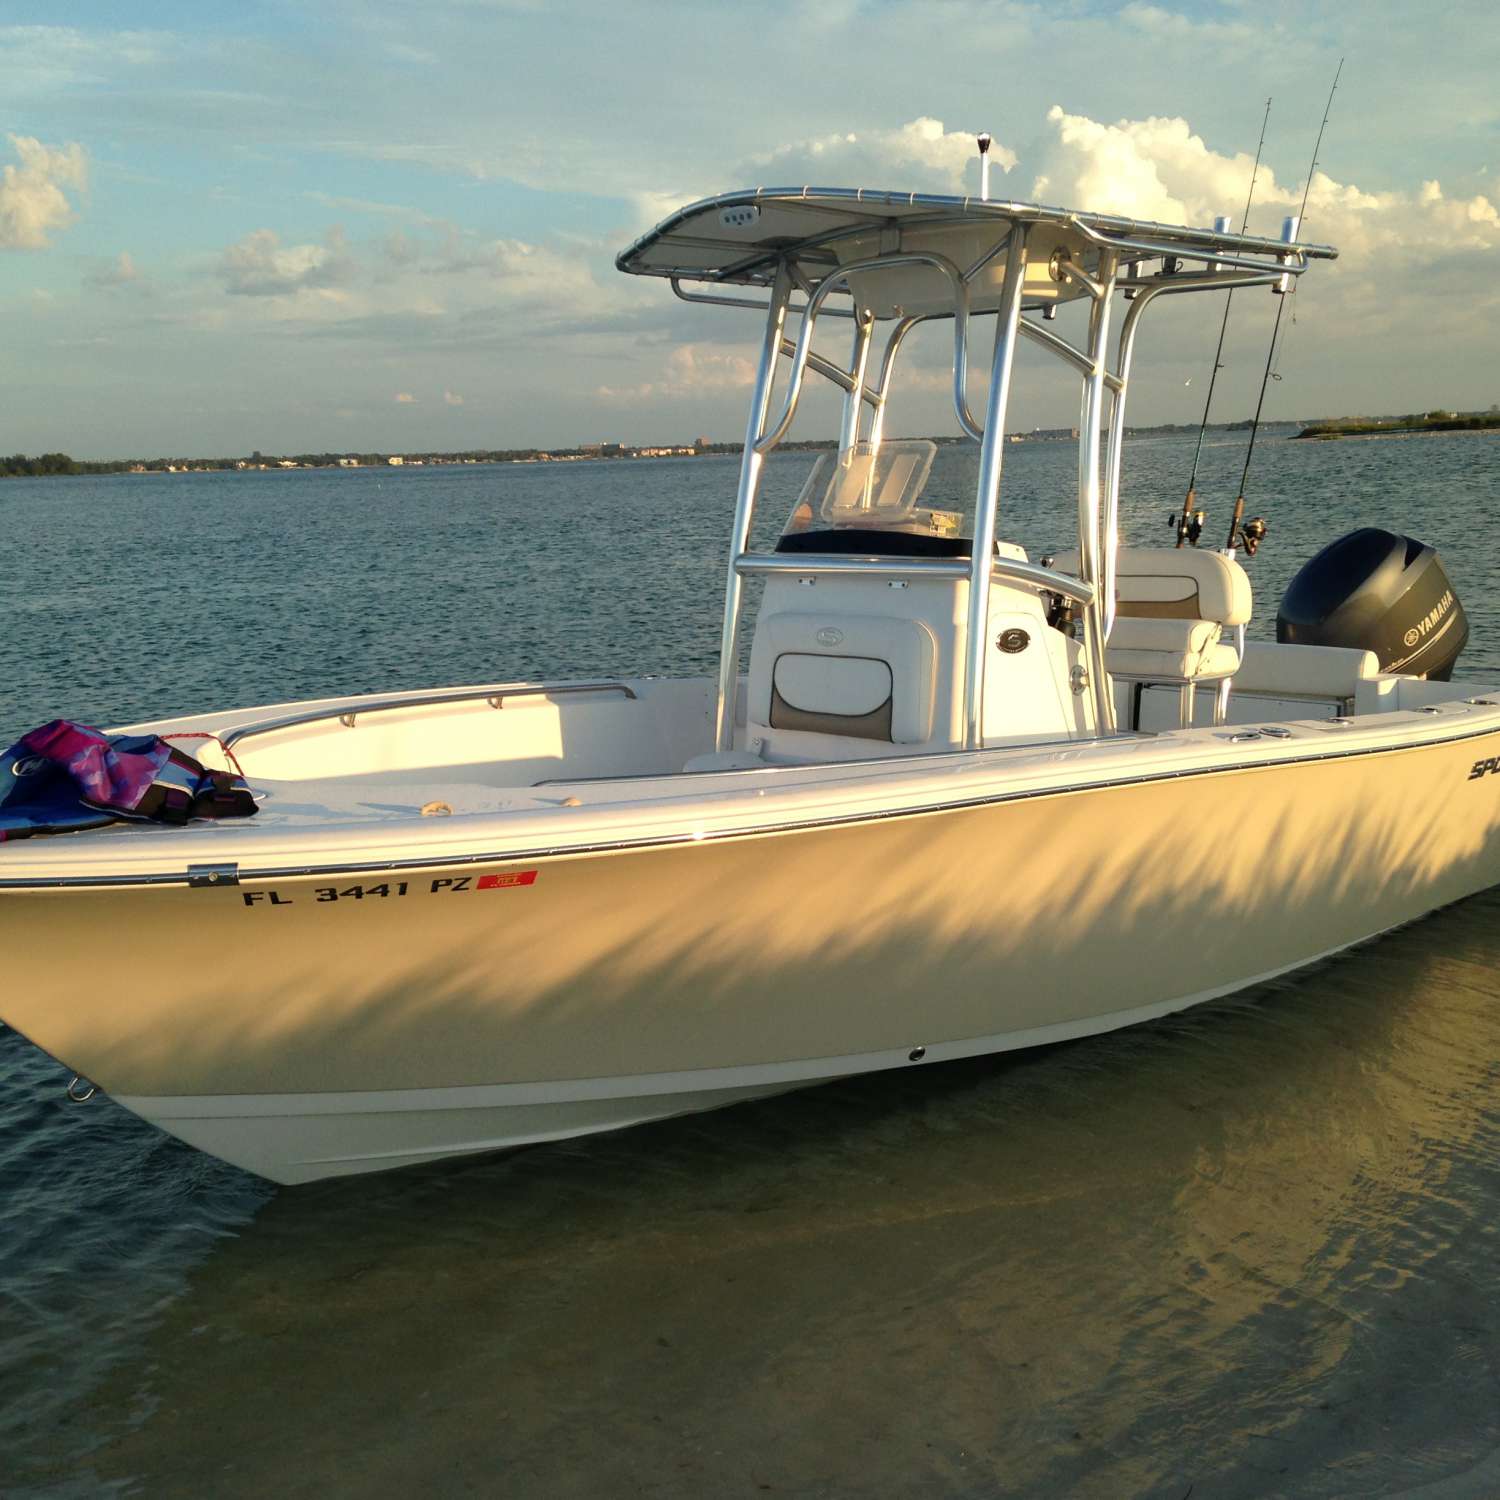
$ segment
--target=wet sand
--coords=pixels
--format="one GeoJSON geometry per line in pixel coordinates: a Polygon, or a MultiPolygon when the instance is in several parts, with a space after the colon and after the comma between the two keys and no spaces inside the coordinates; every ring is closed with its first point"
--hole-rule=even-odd
{"type": "Polygon", "coordinates": [[[144,1495],[867,1496],[1309,1496],[1415,1494],[1445,1500],[1500,1493],[1500,1280],[1487,1208],[1500,1190],[1500,894],[1489,893],[1280,985],[1149,1026],[1044,1051],[849,1082],[609,1137],[390,1176],[285,1190],[199,1270],[136,1362],[116,1375],[86,1418],[113,1438],[93,1456],[88,1482],[144,1495]]]}

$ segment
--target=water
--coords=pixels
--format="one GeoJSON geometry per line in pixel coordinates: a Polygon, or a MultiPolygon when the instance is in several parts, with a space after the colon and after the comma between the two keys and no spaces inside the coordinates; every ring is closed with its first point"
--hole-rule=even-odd
{"type": "MultiPolygon", "coordinates": [[[[862,1080],[611,1137],[385,1177],[280,1191],[171,1142],[106,1101],[67,1105],[60,1069],[11,1032],[0,1042],[0,1492],[82,1496],[137,1481],[146,1494],[292,1494],[359,1489],[564,1495],[1211,1495],[1486,1494],[1500,1490],[1500,1322],[1494,1224],[1500,1219],[1500,897],[1491,892],[1287,983],[1126,1033],[1024,1055],[862,1080]]],[[[59,713],[105,723],[215,705],[513,677],[710,669],[734,465],[701,461],[20,481],[1,484],[0,739],[59,713]]],[[[1466,669],[1500,668],[1500,545],[1483,525],[1500,485],[1500,439],[1416,438],[1333,444],[1266,443],[1256,492],[1273,534],[1251,568],[1266,634],[1284,581],[1321,543],[1359,523],[1384,524],[1437,543],[1474,624],[1466,669]]],[[[1037,551],[1068,539],[1073,450],[1022,444],[1007,452],[1003,533],[1037,551]]],[[[1190,460],[1190,442],[1160,438],[1130,445],[1124,511],[1131,540],[1160,541],[1190,460]]],[[[766,527],[774,533],[812,459],[792,454],[770,465],[766,527]]],[[[972,450],[941,449],[929,493],[957,500],[972,483],[972,450]]],[[[1232,494],[1240,446],[1209,447],[1200,491],[1232,494]]]]}

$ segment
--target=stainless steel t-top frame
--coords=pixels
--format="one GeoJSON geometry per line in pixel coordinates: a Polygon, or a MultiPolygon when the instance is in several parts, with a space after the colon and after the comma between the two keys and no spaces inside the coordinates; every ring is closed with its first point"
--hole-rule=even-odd
{"type": "Polygon", "coordinates": [[[727,570],[716,713],[716,749],[734,749],[744,577],[751,575],[841,573],[966,577],[969,583],[965,653],[964,748],[981,749],[989,594],[994,576],[1067,597],[1080,606],[1086,676],[1098,735],[1115,733],[1113,693],[1103,650],[1114,620],[1120,473],[1126,399],[1136,333],[1143,310],[1162,294],[1268,285],[1282,289],[1315,258],[1333,258],[1331,248],[1158,225],[1021,204],[811,188],[723,195],[683,209],[617,258],[621,270],[666,276],[683,300],[762,308],[768,314],[750,403],[727,570]],[[757,554],[747,551],[764,460],[791,430],[809,367],[844,390],[839,458],[848,463],[869,409],[866,443],[879,448],[898,350],[916,323],[945,316],[954,320],[953,403],[960,429],[982,445],[970,560],[757,554]],[[1002,463],[1017,338],[1026,336],[1081,375],[1077,513],[1080,566],[1077,579],[994,555],[1002,463]],[[978,288],[997,321],[985,415],[977,423],[968,403],[970,327],[978,288]],[[1087,300],[1087,334],[1082,348],[1022,314],[1029,294],[1032,311],[1059,300],[1087,300]],[[811,350],[817,319],[827,312],[853,318],[855,329],[849,369],[811,350]],[[873,279],[913,267],[931,271],[912,311],[888,296],[876,311],[873,279]],[[683,281],[769,287],[769,303],[684,289],[683,281]],[[873,387],[866,376],[876,318],[894,319],[873,387]],[[980,252],[966,268],[931,247],[934,230],[980,252]],[[1131,301],[1119,330],[1113,370],[1107,360],[1114,302],[1121,291],[1131,301]],[[769,419],[778,360],[785,355],[791,363],[780,409],[769,419]],[[853,308],[826,307],[834,292],[848,293],[853,308]],[[789,312],[801,317],[795,342],[784,335],[789,312]],[[1112,401],[1101,455],[1105,392],[1112,401]],[[1004,269],[996,289],[994,265],[1003,255],[1004,269]]]}

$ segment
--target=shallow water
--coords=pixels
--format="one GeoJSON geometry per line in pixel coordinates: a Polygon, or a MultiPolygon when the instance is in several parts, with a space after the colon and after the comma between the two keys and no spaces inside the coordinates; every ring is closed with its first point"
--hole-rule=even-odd
{"type": "MultiPolygon", "coordinates": [[[[293,1494],[333,1489],[534,1494],[1121,1495],[1399,1494],[1471,1471],[1500,1446],[1496,1247],[1500,898],[1491,892],[1296,979],[1153,1025],[1049,1050],[842,1084],[607,1138],[385,1177],[280,1191],[174,1143],[104,1100],[67,1105],[62,1072],[12,1032],[0,1035],[0,1491],[83,1495],[136,1475],[142,1493],[293,1494]]],[[[511,677],[708,669],[734,466],[705,461],[15,482],[0,487],[10,584],[0,599],[0,739],[59,713],[106,723],[218,704],[511,677]]],[[[1483,527],[1500,482],[1500,439],[1457,437],[1265,446],[1259,484],[1273,536],[1252,566],[1266,634],[1284,581],[1321,543],[1359,523],[1387,524],[1437,543],[1474,624],[1467,669],[1500,666],[1500,546],[1483,527]]],[[[1067,536],[1072,449],[1022,444],[1007,454],[1004,532],[1037,551],[1067,536]]],[[[1192,445],[1163,438],[1132,443],[1127,457],[1127,535],[1161,540],[1192,445]]],[[[766,523],[773,531],[811,459],[774,461],[766,523]]],[[[1238,443],[1214,443],[1202,491],[1221,494],[1237,479],[1238,443]]],[[[963,493],[973,454],[943,449],[930,493],[963,493]]]]}

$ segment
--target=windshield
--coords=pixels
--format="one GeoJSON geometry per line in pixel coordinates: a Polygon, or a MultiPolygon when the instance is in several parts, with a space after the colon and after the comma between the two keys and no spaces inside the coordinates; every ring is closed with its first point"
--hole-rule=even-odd
{"type": "Polygon", "coordinates": [[[801,491],[784,528],[783,537],[808,533],[850,530],[896,532],[932,537],[957,537],[962,522],[961,512],[918,506],[937,452],[934,442],[923,440],[886,440],[874,451],[868,442],[859,442],[846,453],[825,453],[818,459],[801,491]]]}

